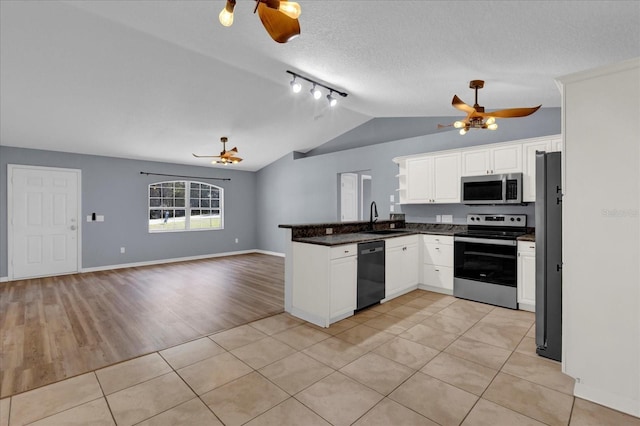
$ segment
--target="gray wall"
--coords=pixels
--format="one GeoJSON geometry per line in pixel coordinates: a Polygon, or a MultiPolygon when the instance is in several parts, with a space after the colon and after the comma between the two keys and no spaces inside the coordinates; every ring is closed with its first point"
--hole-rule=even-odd
{"type": "Polygon", "coordinates": [[[7,277],[7,164],[17,164],[78,169],[82,170],[82,217],[80,222],[82,234],[82,267],[86,268],[194,256],[253,249],[257,247],[256,214],[256,173],[207,167],[195,167],[182,165],[16,148],[0,146],[0,276],[7,277]],[[231,178],[231,181],[201,180],[208,183],[224,188],[224,230],[148,234],[147,217],[148,213],[147,194],[149,183],[175,179],[167,177],[141,175],[139,171],[182,175],[231,178]],[[94,212],[105,216],[105,222],[86,222],[86,216],[94,212]],[[126,247],[126,254],[120,254],[120,247],[126,247]],[[240,243],[234,243],[236,237],[240,243]]]}
{"type": "MultiPolygon", "coordinates": [[[[464,136],[452,131],[401,140],[293,160],[293,155],[285,156],[257,172],[257,190],[258,224],[257,247],[264,250],[284,252],[285,241],[284,230],[278,228],[278,224],[289,224],[337,221],[337,208],[338,198],[336,181],[338,173],[356,170],[371,169],[372,181],[372,199],[376,201],[381,219],[389,216],[390,195],[396,195],[398,166],[391,161],[393,157],[557,134],[561,133],[561,108],[541,109],[530,117],[499,121],[500,128],[496,131],[473,130],[464,136]]],[[[530,226],[534,223],[533,206],[487,207],[476,208],[458,204],[402,206],[401,210],[406,213],[408,220],[418,222],[435,222],[435,214],[454,214],[454,222],[463,223],[467,213],[498,212],[527,214],[530,226]]]]}

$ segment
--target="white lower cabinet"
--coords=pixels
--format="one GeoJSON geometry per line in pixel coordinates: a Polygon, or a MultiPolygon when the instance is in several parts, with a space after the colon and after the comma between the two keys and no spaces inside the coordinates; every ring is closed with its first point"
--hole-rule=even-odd
{"type": "Polygon", "coordinates": [[[517,289],[519,309],[535,312],[536,273],[535,250],[535,242],[518,241],[517,276],[517,289]]]}
{"type": "Polygon", "coordinates": [[[453,267],[454,249],[452,236],[428,235],[422,235],[423,254],[421,287],[425,289],[448,294],[453,294],[453,267]]]}
{"type": "Polygon", "coordinates": [[[357,286],[357,244],[352,244],[332,247],[294,242],[292,252],[293,260],[292,301],[291,314],[322,327],[328,327],[331,323],[350,316],[356,308],[357,286]]]}
{"type": "Polygon", "coordinates": [[[417,287],[419,279],[417,266],[419,259],[418,241],[419,235],[411,235],[402,237],[390,238],[385,240],[385,299],[389,299],[407,292],[417,287]]]}

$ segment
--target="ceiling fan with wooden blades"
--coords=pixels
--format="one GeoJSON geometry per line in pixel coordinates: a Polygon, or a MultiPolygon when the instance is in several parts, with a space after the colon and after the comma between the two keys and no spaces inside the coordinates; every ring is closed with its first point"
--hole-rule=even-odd
{"type": "MultiPolygon", "coordinates": [[[[300,35],[300,25],[298,19],[301,13],[301,9],[298,3],[292,1],[278,0],[256,0],[256,5],[253,13],[257,11],[262,23],[266,30],[273,40],[279,43],[285,43],[300,35]]],[[[219,17],[220,23],[224,26],[231,26],[233,23],[233,11],[237,0],[227,0],[225,6],[220,13],[219,17]]]]}
{"type": "Polygon", "coordinates": [[[496,122],[496,118],[511,118],[524,117],[532,114],[538,110],[541,106],[533,107],[512,108],[489,112],[485,112],[485,107],[478,104],[478,90],[484,87],[484,80],[472,80],[469,87],[475,90],[475,102],[473,106],[470,106],[465,103],[455,94],[452,101],[453,107],[468,114],[463,120],[456,121],[448,125],[444,125],[438,124],[438,128],[454,127],[460,129],[460,134],[464,136],[470,128],[477,128],[495,130],[499,127],[496,122]]]}
{"type": "Polygon", "coordinates": [[[223,149],[220,153],[220,155],[198,155],[194,153],[192,155],[197,158],[214,158],[211,163],[214,164],[222,164],[226,165],[231,164],[236,164],[242,161],[242,158],[235,156],[238,152],[237,146],[230,150],[226,151],[226,143],[229,139],[226,137],[221,137],[221,142],[223,145],[223,149]]]}

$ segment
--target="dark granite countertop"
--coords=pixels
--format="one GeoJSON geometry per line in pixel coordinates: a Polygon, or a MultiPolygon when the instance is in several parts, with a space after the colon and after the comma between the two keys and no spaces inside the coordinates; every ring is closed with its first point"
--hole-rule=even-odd
{"type": "Polygon", "coordinates": [[[299,238],[293,238],[292,241],[296,242],[329,246],[333,246],[351,244],[392,238],[419,234],[417,232],[401,229],[397,233],[380,235],[378,234],[369,234],[365,232],[360,232],[319,236],[299,238]]]}

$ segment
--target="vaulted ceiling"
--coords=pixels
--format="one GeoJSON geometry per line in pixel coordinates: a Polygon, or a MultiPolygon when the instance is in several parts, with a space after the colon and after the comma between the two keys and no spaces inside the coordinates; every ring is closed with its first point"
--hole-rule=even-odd
{"type": "Polygon", "coordinates": [[[235,167],[254,171],[293,151],[308,152],[378,117],[460,117],[450,104],[454,93],[471,105],[474,93],[468,88],[470,79],[484,79],[487,85],[479,92],[480,101],[488,110],[524,106],[560,107],[561,99],[554,77],[640,56],[640,1],[341,1],[301,0],[301,35],[287,44],[274,43],[263,28],[250,0],[237,0],[233,27],[222,27],[217,20],[225,1],[5,1],[0,2],[0,136],[1,145],[200,165],[208,165],[206,160],[193,158],[191,154],[217,154],[221,149],[220,136],[229,136],[228,148],[237,146],[244,161],[235,167]],[[350,94],[331,109],[324,98],[314,102],[305,85],[301,94],[290,93],[288,69],[350,94]]]}

